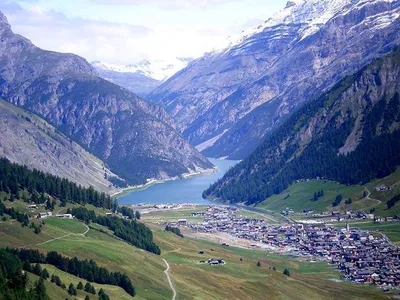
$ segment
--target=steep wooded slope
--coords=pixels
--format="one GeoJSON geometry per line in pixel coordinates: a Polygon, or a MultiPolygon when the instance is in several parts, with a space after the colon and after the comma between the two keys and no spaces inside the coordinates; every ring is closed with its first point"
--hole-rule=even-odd
{"type": "Polygon", "coordinates": [[[234,202],[242,202],[253,203],[262,201],[273,194],[280,193],[296,180],[321,177],[337,181],[346,184],[365,183],[376,177],[384,177],[395,171],[400,162],[400,50],[397,50],[383,58],[377,60],[354,75],[346,77],[327,93],[307,104],[294,113],[283,125],[273,132],[251,156],[232,169],[227,174],[204,193],[204,197],[215,197],[234,202]]]}

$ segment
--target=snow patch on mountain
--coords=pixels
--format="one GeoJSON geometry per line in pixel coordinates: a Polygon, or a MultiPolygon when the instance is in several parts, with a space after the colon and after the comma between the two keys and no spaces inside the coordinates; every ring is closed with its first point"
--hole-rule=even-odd
{"type": "Polygon", "coordinates": [[[93,61],[92,64],[94,67],[105,70],[123,73],[138,73],[143,75],[160,81],[164,81],[188,65],[193,59],[188,57],[178,57],[171,60],[143,60],[136,64],[122,65],[112,64],[104,62],[98,61],[93,61]]]}
{"type": "MultiPolygon", "coordinates": [[[[228,37],[226,41],[217,47],[211,52],[212,54],[225,53],[236,46],[246,44],[246,40],[250,40],[255,35],[262,32],[267,28],[278,27],[284,28],[284,26],[296,24],[301,25],[299,31],[300,41],[315,33],[331,19],[339,13],[350,11],[355,8],[360,9],[364,6],[376,2],[393,2],[397,0],[293,0],[287,2],[286,7],[278,12],[273,16],[260,25],[251,29],[243,30],[239,36],[228,37]]],[[[285,33],[281,30],[274,38],[278,39],[285,33]]],[[[393,20],[396,15],[392,15],[390,19],[393,20]]]]}

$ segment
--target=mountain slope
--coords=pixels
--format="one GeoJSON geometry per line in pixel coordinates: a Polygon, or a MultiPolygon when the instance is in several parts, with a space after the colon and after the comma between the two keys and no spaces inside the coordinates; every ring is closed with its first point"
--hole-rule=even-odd
{"type": "Polygon", "coordinates": [[[76,183],[87,187],[92,186],[97,189],[104,192],[108,192],[112,191],[112,183],[105,178],[105,173],[109,177],[116,177],[105,167],[103,162],[86,151],[80,146],[59,133],[55,128],[40,118],[0,99],[0,157],[5,157],[12,161],[27,166],[32,169],[39,169],[45,172],[61,177],[66,178],[76,183]]]}
{"type": "Polygon", "coordinates": [[[205,197],[215,197],[236,202],[256,203],[274,194],[280,193],[296,180],[321,177],[347,184],[365,183],[377,177],[384,177],[395,171],[400,164],[400,48],[385,57],[377,60],[354,75],[346,77],[327,93],[299,109],[280,127],[271,134],[257,149],[251,156],[229,171],[223,178],[204,193],[205,197]]]}
{"type": "Polygon", "coordinates": [[[134,94],[97,76],[95,69],[84,59],[74,55],[45,51],[36,47],[28,40],[12,32],[5,16],[0,13],[0,97],[39,115],[101,159],[117,174],[127,180],[129,184],[143,183],[150,178],[160,179],[177,176],[183,173],[199,171],[212,167],[211,163],[192,147],[175,131],[173,123],[163,109],[145,102],[134,94]]]}
{"type": "Polygon", "coordinates": [[[217,157],[243,158],[253,151],[260,141],[288,115],[304,102],[318,96],[345,75],[353,73],[383,54],[391,51],[400,42],[400,5],[399,1],[373,0],[340,0],[330,1],[304,0],[300,1],[289,1],[285,9],[279,12],[265,23],[228,44],[224,49],[214,51],[194,61],[155,90],[149,97],[151,101],[164,107],[175,119],[177,126],[194,146],[211,140],[210,146],[202,151],[206,155],[217,157]]]}
{"type": "Polygon", "coordinates": [[[98,72],[100,77],[111,82],[123,87],[139,96],[144,97],[148,95],[152,91],[162,83],[155,79],[146,76],[139,72],[122,72],[111,70],[104,68],[101,63],[93,62],[92,64],[98,72]]]}

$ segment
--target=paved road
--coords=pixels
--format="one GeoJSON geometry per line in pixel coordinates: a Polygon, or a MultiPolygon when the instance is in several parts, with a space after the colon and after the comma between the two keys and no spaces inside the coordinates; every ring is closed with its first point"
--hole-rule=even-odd
{"type": "Polygon", "coordinates": [[[163,260],[165,263],[167,267],[167,269],[163,272],[165,273],[170,287],[173,293],[173,295],[172,300],[175,300],[176,296],[176,291],[172,283],[172,281],[168,272],[170,268],[169,264],[163,257],[163,260]]]}

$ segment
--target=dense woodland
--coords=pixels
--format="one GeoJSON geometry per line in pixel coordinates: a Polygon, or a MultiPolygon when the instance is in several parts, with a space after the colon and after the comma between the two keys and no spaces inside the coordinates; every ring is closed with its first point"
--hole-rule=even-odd
{"type": "Polygon", "coordinates": [[[81,204],[91,204],[97,207],[103,207],[109,209],[115,208],[116,204],[107,194],[96,191],[93,187],[85,188],[70,181],[35,169],[33,170],[29,169],[25,166],[21,166],[17,164],[12,163],[8,160],[4,158],[0,158],[0,191],[5,192],[13,196],[18,197],[19,190],[26,190],[32,195],[45,193],[61,200],[61,204],[64,205],[69,202],[81,204]]]}
{"type": "MultiPolygon", "coordinates": [[[[295,180],[320,177],[346,184],[366,183],[375,178],[384,177],[395,171],[400,164],[400,130],[391,128],[391,124],[400,122],[400,97],[398,91],[389,99],[384,98],[374,105],[370,102],[368,96],[364,99],[369,104],[363,122],[362,140],[354,151],[345,155],[338,155],[338,149],[344,145],[354,125],[354,118],[349,114],[345,117],[338,112],[327,125],[322,134],[315,136],[305,149],[301,151],[297,143],[287,143],[285,148],[282,152],[281,145],[285,139],[291,140],[321,109],[330,110],[341,93],[347,90],[363,74],[364,69],[355,75],[346,77],[333,88],[330,92],[300,108],[280,127],[271,134],[257,149],[252,155],[227,172],[225,176],[214,184],[203,193],[203,197],[212,197],[235,202],[244,202],[251,204],[260,202],[274,194],[278,194],[290,186],[295,180]]],[[[400,50],[390,54],[390,58],[400,60],[400,50]]],[[[379,59],[374,63],[382,66],[385,59],[379,59]]]]}
{"type": "Polygon", "coordinates": [[[0,299],[3,300],[16,299],[25,300],[45,300],[49,299],[46,293],[46,287],[45,289],[43,278],[34,283],[34,288],[28,290],[28,282],[29,282],[27,274],[23,273],[23,261],[19,257],[19,256],[5,249],[0,249],[0,299]]]}
{"type": "Polygon", "coordinates": [[[135,289],[132,283],[126,274],[122,274],[119,272],[109,272],[106,268],[97,266],[96,262],[92,260],[79,260],[77,257],[71,258],[64,257],[54,251],[47,253],[47,255],[42,254],[37,250],[17,249],[8,248],[0,250],[18,258],[21,263],[21,267],[24,265],[36,263],[52,265],[65,272],[98,284],[108,284],[118,286],[124,289],[129,295],[134,296],[135,294],[135,289]]]}
{"type": "Polygon", "coordinates": [[[125,220],[118,217],[112,216],[97,216],[95,212],[83,207],[74,208],[70,211],[76,218],[86,223],[93,222],[106,227],[113,231],[116,236],[133,245],[137,247],[156,254],[160,254],[161,252],[160,248],[154,243],[153,239],[153,235],[150,229],[143,224],[138,222],[135,220],[125,220]]]}

